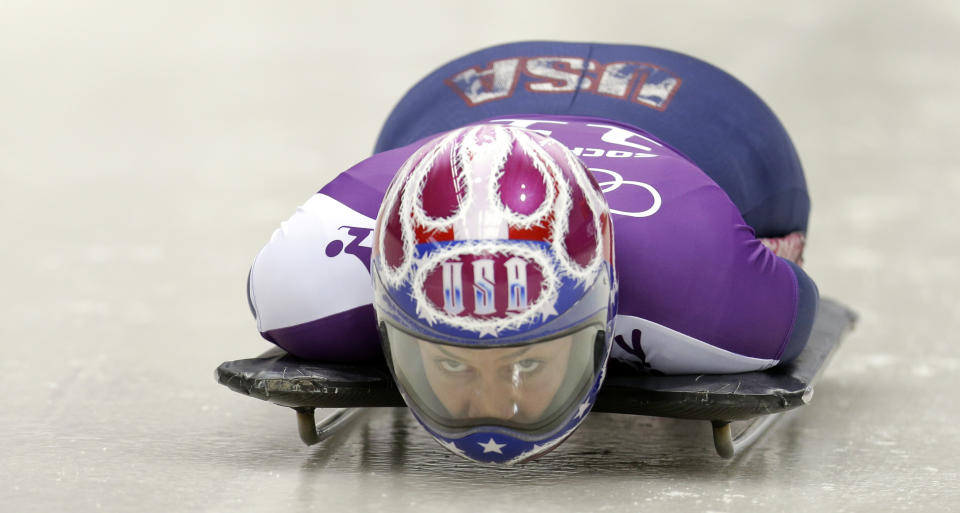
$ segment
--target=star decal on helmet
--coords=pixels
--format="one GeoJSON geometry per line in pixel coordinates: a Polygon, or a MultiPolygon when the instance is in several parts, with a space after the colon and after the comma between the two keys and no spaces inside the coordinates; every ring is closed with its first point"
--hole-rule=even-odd
{"type": "Polygon", "coordinates": [[[488,442],[484,443],[480,442],[476,442],[484,449],[483,453],[493,452],[498,454],[502,454],[501,449],[507,445],[505,444],[499,444],[491,437],[488,442]]]}
{"type": "Polygon", "coordinates": [[[438,443],[439,443],[447,449],[459,456],[469,459],[465,451],[461,449],[452,441],[445,441],[437,439],[438,443]]]}
{"type": "Polygon", "coordinates": [[[591,404],[589,400],[588,400],[580,404],[576,418],[580,418],[584,416],[590,408],[591,404]]]}

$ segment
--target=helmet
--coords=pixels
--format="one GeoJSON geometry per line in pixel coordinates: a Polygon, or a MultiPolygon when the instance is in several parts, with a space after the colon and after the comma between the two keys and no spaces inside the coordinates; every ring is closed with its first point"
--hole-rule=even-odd
{"type": "Polygon", "coordinates": [[[496,124],[480,124],[445,133],[422,145],[402,166],[388,188],[377,218],[371,270],[376,311],[385,355],[402,396],[419,422],[443,445],[460,456],[480,462],[516,463],[542,455],[564,440],[585,418],[603,381],[617,303],[610,214],[598,184],[575,155],[558,141],[529,130],[496,124]]]}

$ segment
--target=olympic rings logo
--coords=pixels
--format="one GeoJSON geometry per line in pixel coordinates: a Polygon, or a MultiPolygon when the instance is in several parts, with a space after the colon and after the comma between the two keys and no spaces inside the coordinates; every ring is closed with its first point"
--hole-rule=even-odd
{"type": "Polygon", "coordinates": [[[635,212],[626,211],[615,209],[611,204],[610,213],[639,218],[651,216],[656,213],[660,208],[662,204],[662,200],[658,191],[652,186],[643,182],[628,180],[624,180],[621,174],[614,171],[598,168],[590,167],[589,170],[594,173],[602,173],[610,176],[613,180],[605,181],[598,181],[602,191],[605,194],[616,190],[623,186],[631,186],[638,187],[645,190],[652,196],[653,202],[651,206],[646,210],[635,212]]]}

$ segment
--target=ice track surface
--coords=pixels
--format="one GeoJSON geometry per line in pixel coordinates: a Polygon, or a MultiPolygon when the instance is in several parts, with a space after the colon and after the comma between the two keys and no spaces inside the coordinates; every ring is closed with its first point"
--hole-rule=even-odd
{"type": "Polygon", "coordinates": [[[406,4],[246,3],[39,3],[16,0],[0,5],[0,219],[2,224],[0,322],[0,511],[35,511],[445,511],[955,511],[959,500],[960,390],[960,233],[955,224],[960,175],[956,138],[960,130],[960,7],[948,2],[870,3],[855,2],[698,4],[549,2],[470,4],[437,1],[415,8],[406,4]],[[383,119],[410,84],[448,59],[491,44],[524,39],[565,39],[657,45],[696,55],[727,69],[755,89],[775,110],[792,136],[804,163],[813,203],[806,268],[824,293],[856,308],[861,319],[818,383],[812,404],[787,415],[745,455],[728,462],[714,456],[708,423],[596,414],[560,449],[531,464],[508,469],[475,466],[450,455],[427,436],[404,410],[371,410],[349,429],[316,447],[302,446],[290,411],[233,393],[213,381],[212,370],[220,361],[256,356],[268,347],[257,334],[243,294],[247,266],[274,228],[327,179],[369,153],[383,119]]]}

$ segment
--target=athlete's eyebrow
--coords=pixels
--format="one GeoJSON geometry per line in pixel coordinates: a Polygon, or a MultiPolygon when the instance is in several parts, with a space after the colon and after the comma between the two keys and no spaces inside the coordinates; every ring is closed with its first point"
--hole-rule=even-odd
{"type": "MultiPolygon", "coordinates": [[[[502,356],[497,358],[497,360],[502,360],[518,356],[523,354],[529,350],[533,346],[525,346],[515,351],[502,356]]],[[[448,351],[441,346],[437,345],[436,347],[439,351],[448,356],[459,361],[465,357],[458,355],[454,354],[448,351]]]]}
{"type": "Polygon", "coordinates": [[[441,346],[436,344],[435,348],[446,355],[454,359],[458,360],[458,361],[462,359],[462,357],[454,354],[448,351],[441,346]]]}
{"type": "Polygon", "coordinates": [[[533,346],[527,346],[523,347],[516,351],[505,355],[498,358],[498,360],[503,360],[521,355],[529,350],[533,346]]]}

